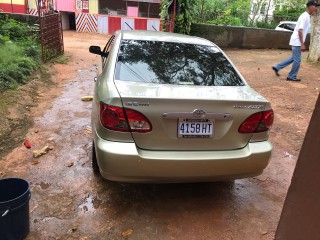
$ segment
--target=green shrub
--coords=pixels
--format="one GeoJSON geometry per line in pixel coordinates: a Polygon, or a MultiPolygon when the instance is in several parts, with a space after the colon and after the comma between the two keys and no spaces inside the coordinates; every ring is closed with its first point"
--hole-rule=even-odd
{"type": "Polygon", "coordinates": [[[14,79],[9,75],[8,74],[6,67],[2,64],[0,64],[0,92],[7,89],[8,88],[12,88],[16,83],[15,79],[14,79]]]}
{"type": "Polygon", "coordinates": [[[0,91],[1,91],[7,88],[12,88],[12,86],[16,86],[18,82],[20,84],[21,84],[26,82],[37,66],[35,62],[32,59],[28,58],[22,58],[18,59],[9,65],[4,64],[0,64],[0,91]]]}
{"type": "Polygon", "coordinates": [[[11,40],[10,39],[8,36],[4,36],[0,34],[0,44],[3,44],[11,40]]]}
{"type": "Polygon", "coordinates": [[[17,21],[12,19],[9,19],[9,20],[2,24],[2,25],[0,29],[0,34],[4,36],[9,36],[10,39],[14,41],[15,40],[19,40],[23,39],[27,36],[28,36],[29,29],[28,25],[17,21]]]}
{"type": "Polygon", "coordinates": [[[33,72],[33,71],[37,69],[37,63],[34,59],[27,57],[21,57],[22,55],[19,47],[9,45],[12,47],[4,49],[9,49],[14,50],[12,55],[7,55],[7,58],[1,58],[0,65],[0,91],[6,88],[11,88],[10,86],[16,85],[16,83],[25,83],[29,78],[33,72]],[[21,53],[19,54],[16,53],[21,53]]]}
{"type": "Polygon", "coordinates": [[[0,92],[1,92],[7,89],[14,89],[21,84],[26,83],[32,74],[41,64],[41,47],[38,39],[33,36],[28,25],[11,19],[5,18],[0,13],[0,92]]]}
{"type": "Polygon", "coordinates": [[[35,70],[37,65],[35,61],[32,59],[27,57],[23,57],[23,58],[16,59],[15,62],[19,67],[28,69],[33,70],[35,70]]]}
{"type": "Polygon", "coordinates": [[[15,44],[10,42],[6,42],[5,44],[0,45],[0,63],[4,63],[9,65],[13,62],[18,58],[24,55],[24,49],[21,47],[15,44]]]}
{"type": "Polygon", "coordinates": [[[284,20],[293,21],[297,21],[297,20],[302,12],[303,13],[305,10],[305,5],[298,5],[293,7],[287,6],[289,7],[284,7],[281,9],[276,9],[273,14],[273,18],[275,22],[279,23],[281,21],[286,21],[284,20]]]}
{"type": "Polygon", "coordinates": [[[256,27],[259,28],[271,29],[275,29],[277,25],[277,23],[273,21],[272,22],[258,21],[260,22],[256,22],[256,27]]]}
{"type": "Polygon", "coordinates": [[[11,64],[11,65],[7,67],[7,74],[17,82],[20,83],[25,83],[25,81],[27,78],[26,74],[25,76],[24,74],[18,66],[17,64],[11,64]]]}
{"type": "Polygon", "coordinates": [[[41,55],[40,48],[39,46],[31,45],[33,46],[29,46],[25,48],[24,52],[26,56],[34,59],[40,59],[41,55]]]}
{"type": "Polygon", "coordinates": [[[207,22],[211,24],[224,25],[239,26],[243,26],[241,19],[237,17],[232,16],[231,11],[231,9],[227,9],[229,10],[224,11],[216,18],[210,21],[207,22]]]}

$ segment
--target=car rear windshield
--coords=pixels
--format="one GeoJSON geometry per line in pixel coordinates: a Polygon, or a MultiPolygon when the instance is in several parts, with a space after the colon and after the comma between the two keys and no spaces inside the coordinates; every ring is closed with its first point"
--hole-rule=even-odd
{"type": "Polygon", "coordinates": [[[163,84],[184,85],[217,86],[244,86],[243,82],[231,64],[220,51],[219,49],[213,46],[209,46],[190,44],[155,41],[122,40],[121,43],[117,61],[115,79],[120,80],[147,83],[163,84]]]}

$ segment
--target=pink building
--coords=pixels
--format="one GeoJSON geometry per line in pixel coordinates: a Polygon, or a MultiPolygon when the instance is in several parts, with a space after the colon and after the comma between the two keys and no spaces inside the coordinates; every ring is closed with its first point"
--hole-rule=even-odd
{"type": "Polygon", "coordinates": [[[120,29],[127,30],[143,30],[158,31],[161,29],[160,22],[160,0],[0,0],[0,9],[5,12],[12,13],[17,13],[34,15],[38,15],[38,9],[52,9],[60,12],[62,17],[63,30],[75,30],[79,32],[94,32],[104,34],[111,34],[120,29]]]}

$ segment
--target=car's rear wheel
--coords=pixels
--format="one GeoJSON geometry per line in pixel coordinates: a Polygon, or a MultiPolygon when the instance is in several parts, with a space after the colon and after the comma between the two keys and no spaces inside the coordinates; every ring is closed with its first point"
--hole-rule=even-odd
{"type": "Polygon", "coordinates": [[[99,172],[99,168],[96,156],[95,147],[94,142],[92,142],[92,168],[95,173],[98,173],[99,172]]]}

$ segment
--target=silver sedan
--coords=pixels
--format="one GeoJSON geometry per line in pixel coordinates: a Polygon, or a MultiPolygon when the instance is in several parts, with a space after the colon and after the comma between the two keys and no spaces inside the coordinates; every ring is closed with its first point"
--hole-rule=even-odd
{"type": "Polygon", "coordinates": [[[274,115],[270,102],[250,87],[222,50],[210,41],[201,38],[170,33],[146,31],[117,31],[102,50],[99,46],[91,46],[89,51],[101,56],[99,71],[95,87],[92,114],[93,144],[92,165],[94,170],[98,170],[105,179],[121,182],[189,182],[212,181],[243,178],[261,174],[269,162],[272,146],[268,139],[270,129],[273,123],[274,115]]]}

